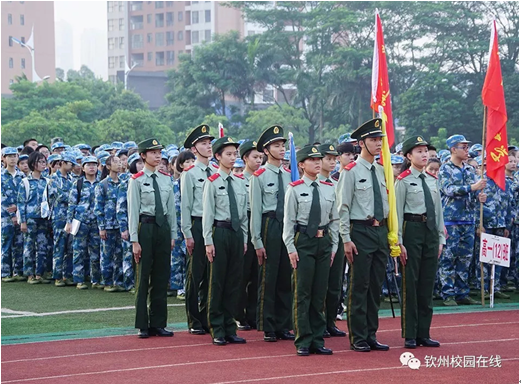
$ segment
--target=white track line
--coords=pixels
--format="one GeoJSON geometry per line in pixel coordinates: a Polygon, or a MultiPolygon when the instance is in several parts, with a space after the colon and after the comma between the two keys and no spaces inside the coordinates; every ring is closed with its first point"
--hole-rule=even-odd
{"type": "MultiPolygon", "coordinates": [[[[118,350],[104,351],[76,354],[63,355],[24,359],[6,361],[2,361],[2,364],[41,360],[45,360],[63,358],[79,357],[98,354],[119,353],[129,352],[146,351],[166,349],[188,347],[192,347],[208,345],[210,343],[205,343],[203,344],[192,344],[173,346],[169,346],[149,348],[130,349],[118,350]]],[[[501,323],[486,323],[468,324],[453,326],[447,326],[431,327],[431,329],[437,329],[459,327],[473,327],[478,326],[499,325],[518,324],[518,322],[505,322],[501,323]]],[[[386,330],[378,331],[378,333],[387,332],[397,332],[402,330],[400,329],[394,329],[390,330],[386,330]]],[[[30,343],[24,343],[22,344],[15,344],[11,346],[22,346],[30,343]]],[[[262,340],[248,340],[248,342],[257,342],[262,340]]],[[[136,337],[133,334],[132,337],[136,337]]],[[[77,338],[72,340],[78,340],[77,338]]]]}
{"type": "MultiPolygon", "coordinates": [[[[71,310],[52,312],[41,313],[27,312],[12,311],[13,313],[18,312],[19,313],[8,316],[1,316],[5,319],[9,318],[32,317],[50,316],[67,314],[88,313],[92,313],[109,311],[126,310],[131,310],[135,309],[135,306],[127,306],[123,307],[97,308],[91,309],[87,309],[71,310]]],[[[178,307],[185,306],[185,304],[168,304],[167,307],[178,307]]],[[[1,311],[4,312],[10,311],[12,310],[2,308],[1,311]]]]}
{"type": "MultiPolygon", "coordinates": [[[[99,371],[78,373],[52,376],[18,379],[7,381],[1,381],[5,383],[26,382],[30,381],[51,380],[62,378],[97,375],[113,373],[136,371],[152,369],[170,368],[203,364],[214,364],[230,362],[257,360],[291,357],[296,357],[295,353],[290,354],[278,355],[259,356],[240,358],[213,360],[206,360],[195,362],[189,362],[172,364],[127,368],[99,371]]],[[[482,340],[476,340],[464,342],[452,342],[444,343],[444,345],[474,344],[481,343],[513,341],[520,340],[517,338],[512,338],[508,339],[482,340]]],[[[361,370],[345,371],[334,371],[338,373],[361,372],[366,371],[366,369],[360,369],[361,370]]],[[[253,381],[272,380],[272,378],[263,378],[259,379],[251,379],[248,381],[253,381]]],[[[353,352],[350,350],[342,350],[338,351],[334,351],[335,354],[349,352],[353,352]]],[[[503,359],[500,361],[514,360],[518,360],[518,358],[511,358],[507,359],[503,359]]],[[[396,369],[401,368],[401,367],[379,368],[380,369],[396,369]]],[[[392,349],[403,348],[403,346],[393,346],[392,349]]],[[[311,375],[318,375],[318,373],[308,374],[311,375]]],[[[367,369],[369,371],[375,369],[367,369]]],[[[328,373],[320,373],[324,375],[328,373]]],[[[236,382],[228,382],[232,384],[236,382]]]]}
{"type": "MultiPolygon", "coordinates": [[[[14,315],[33,316],[37,314],[35,312],[19,311],[13,310],[6,308],[1,308],[0,312],[2,313],[2,317],[4,317],[3,315],[4,313],[10,315],[14,315]]],[[[7,316],[10,317],[15,317],[13,316],[7,316]]]]}

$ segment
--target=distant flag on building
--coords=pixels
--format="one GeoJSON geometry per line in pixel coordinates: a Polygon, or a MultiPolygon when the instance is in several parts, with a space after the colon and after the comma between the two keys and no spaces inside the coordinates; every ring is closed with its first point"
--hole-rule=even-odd
{"type": "Polygon", "coordinates": [[[385,121],[386,130],[389,146],[393,145],[395,140],[394,135],[394,128],[391,104],[391,98],[389,85],[387,64],[382,25],[378,10],[376,10],[375,17],[375,38],[373,58],[372,81],[371,107],[376,113],[380,113],[379,107],[382,107],[383,111],[379,116],[385,121]]]}
{"type": "Polygon", "coordinates": [[[505,166],[508,162],[508,151],[507,130],[506,126],[507,120],[506,105],[505,101],[501,68],[500,64],[497,29],[495,19],[492,24],[488,67],[482,91],[482,98],[484,106],[487,108],[486,121],[486,144],[485,151],[487,158],[486,167],[487,177],[492,179],[503,190],[505,190],[505,166]]]}
{"type": "Polygon", "coordinates": [[[291,176],[292,182],[296,181],[300,179],[300,174],[299,176],[297,161],[296,156],[296,152],[293,135],[290,131],[288,135],[289,138],[290,160],[291,176]]]}
{"type": "Polygon", "coordinates": [[[225,137],[224,136],[224,129],[223,125],[219,122],[218,128],[219,132],[219,138],[225,137]]]}

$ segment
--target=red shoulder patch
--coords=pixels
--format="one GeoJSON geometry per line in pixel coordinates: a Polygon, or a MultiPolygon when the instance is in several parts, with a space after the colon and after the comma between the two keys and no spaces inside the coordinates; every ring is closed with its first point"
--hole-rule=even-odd
{"type": "Polygon", "coordinates": [[[233,175],[241,179],[244,179],[244,177],[242,173],[240,174],[235,174],[233,175]]]}
{"type": "Polygon", "coordinates": [[[426,171],[426,173],[436,179],[437,179],[439,178],[435,175],[431,173],[426,171]]]}
{"type": "Polygon", "coordinates": [[[286,172],[291,173],[291,170],[285,167],[282,168],[286,171],[286,172]]]}
{"type": "Polygon", "coordinates": [[[137,173],[133,175],[132,174],[132,179],[136,179],[144,175],[144,171],[141,171],[137,173]]]}
{"type": "Polygon", "coordinates": [[[403,179],[411,174],[411,171],[409,170],[407,170],[403,172],[397,177],[398,180],[402,180],[403,179]]]}
{"type": "Polygon", "coordinates": [[[211,164],[214,168],[219,169],[219,166],[214,163],[211,163],[211,164]]]}
{"type": "Polygon", "coordinates": [[[166,176],[170,177],[172,176],[168,173],[162,170],[159,170],[159,174],[160,173],[166,176]]]}
{"type": "Polygon", "coordinates": [[[192,165],[188,167],[185,171],[185,172],[190,170],[196,166],[193,164],[192,165]]]}
{"type": "Polygon", "coordinates": [[[266,169],[264,168],[259,168],[258,170],[253,173],[253,175],[257,177],[261,175],[261,174],[265,172],[266,169]]]}
{"type": "Polygon", "coordinates": [[[320,180],[320,183],[331,186],[334,186],[334,184],[323,180],[320,180]]]}
{"type": "Polygon", "coordinates": [[[350,170],[354,167],[355,167],[357,163],[354,161],[351,162],[347,165],[344,167],[344,169],[349,170],[350,170]]]}
{"type": "Polygon", "coordinates": [[[208,180],[210,180],[212,182],[216,180],[220,175],[219,173],[215,173],[209,177],[208,176],[208,180]]]}
{"type": "Polygon", "coordinates": [[[290,186],[294,187],[304,183],[304,180],[300,179],[298,180],[293,182],[289,184],[290,186]]]}

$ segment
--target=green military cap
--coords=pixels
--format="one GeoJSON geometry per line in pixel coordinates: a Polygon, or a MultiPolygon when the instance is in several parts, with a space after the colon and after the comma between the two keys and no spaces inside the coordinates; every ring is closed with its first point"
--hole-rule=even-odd
{"type": "Polygon", "coordinates": [[[255,149],[257,149],[257,143],[256,141],[246,140],[239,146],[239,157],[241,158],[249,151],[255,149]]]}
{"type": "Polygon", "coordinates": [[[208,139],[213,140],[214,136],[210,135],[210,128],[207,124],[202,124],[192,130],[188,135],[183,145],[186,149],[190,149],[193,145],[194,146],[197,141],[204,139],[208,139]]]}
{"type": "Polygon", "coordinates": [[[257,141],[257,151],[263,152],[264,147],[271,143],[275,141],[281,140],[285,142],[287,141],[284,137],[284,131],[282,127],[277,125],[274,125],[262,132],[262,133],[257,141]]]}
{"type": "Polygon", "coordinates": [[[338,152],[332,144],[323,144],[317,147],[320,153],[325,156],[326,155],[331,155],[338,156],[339,154],[338,152]]]}
{"type": "Polygon", "coordinates": [[[153,138],[151,138],[143,141],[138,144],[138,151],[139,153],[143,153],[149,150],[163,149],[164,147],[160,144],[158,140],[153,138]]]}
{"type": "Polygon", "coordinates": [[[418,146],[427,146],[430,144],[421,136],[416,136],[408,138],[403,142],[403,146],[402,149],[404,156],[408,153],[414,148],[418,146]]]}
{"type": "Polygon", "coordinates": [[[382,131],[382,119],[378,118],[367,121],[363,124],[354,131],[350,136],[358,141],[371,137],[383,137],[386,135],[382,131]]]}
{"type": "Polygon", "coordinates": [[[232,138],[225,136],[224,137],[217,139],[212,145],[212,151],[214,154],[216,153],[222,148],[228,145],[232,145],[236,147],[235,148],[239,147],[239,143],[236,143],[232,138]]]}
{"type": "Polygon", "coordinates": [[[302,162],[306,160],[308,158],[323,158],[324,156],[319,150],[316,146],[310,145],[306,145],[308,146],[305,146],[296,153],[297,162],[302,162]]]}

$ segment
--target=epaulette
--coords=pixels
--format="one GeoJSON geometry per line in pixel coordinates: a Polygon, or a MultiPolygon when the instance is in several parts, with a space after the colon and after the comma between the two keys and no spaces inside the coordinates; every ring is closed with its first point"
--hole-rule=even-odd
{"type": "Polygon", "coordinates": [[[188,167],[185,171],[185,172],[190,170],[195,167],[195,164],[192,164],[192,165],[188,167]]]}
{"type": "Polygon", "coordinates": [[[320,180],[320,183],[331,186],[334,186],[334,184],[323,180],[320,180]]]}
{"type": "Polygon", "coordinates": [[[235,174],[233,175],[241,179],[244,179],[244,177],[242,173],[240,174],[235,174]]]}
{"type": "Polygon", "coordinates": [[[208,180],[212,182],[216,180],[220,175],[219,173],[215,173],[209,177],[208,176],[208,180]]]}
{"type": "Polygon", "coordinates": [[[141,171],[137,173],[132,176],[132,179],[136,179],[144,175],[144,171],[141,171]]]}
{"type": "Polygon", "coordinates": [[[285,167],[282,168],[289,173],[291,173],[291,170],[285,167]]]}
{"type": "Polygon", "coordinates": [[[258,170],[253,173],[253,175],[257,177],[261,175],[264,171],[265,173],[266,168],[259,168],[258,170]]]}
{"type": "Polygon", "coordinates": [[[354,167],[355,167],[357,163],[354,161],[352,161],[352,162],[345,166],[344,169],[346,170],[350,170],[354,167]]]}
{"type": "Polygon", "coordinates": [[[172,176],[168,173],[162,170],[159,170],[159,174],[160,173],[166,176],[170,177],[172,176]]]}
{"type": "Polygon", "coordinates": [[[304,180],[300,179],[299,180],[292,182],[289,184],[290,186],[294,187],[304,183],[304,180]]]}
{"type": "Polygon", "coordinates": [[[436,179],[437,179],[439,178],[435,175],[431,173],[426,171],[426,173],[436,179]]]}
{"type": "Polygon", "coordinates": [[[220,167],[214,163],[211,163],[212,166],[217,169],[220,167]]]}
{"type": "Polygon", "coordinates": [[[399,180],[401,180],[410,175],[411,173],[410,169],[408,170],[407,170],[401,173],[397,178],[399,180]]]}

